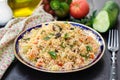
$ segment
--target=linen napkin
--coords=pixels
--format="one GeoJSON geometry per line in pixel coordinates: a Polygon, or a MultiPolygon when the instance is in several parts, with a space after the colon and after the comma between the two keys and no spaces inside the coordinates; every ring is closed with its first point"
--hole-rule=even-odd
{"type": "Polygon", "coordinates": [[[47,13],[43,10],[43,6],[42,5],[36,9],[31,16],[27,17],[25,17],[17,18],[13,19],[7,23],[7,24],[4,28],[0,28],[0,79],[1,79],[3,75],[14,59],[15,58],[14,54],[14,50],[13,46],[14,40],[18,34],[22,31],[26,29],[37,25],[41,23],[50,21],[54,20],[53,16],[47,13]]]}

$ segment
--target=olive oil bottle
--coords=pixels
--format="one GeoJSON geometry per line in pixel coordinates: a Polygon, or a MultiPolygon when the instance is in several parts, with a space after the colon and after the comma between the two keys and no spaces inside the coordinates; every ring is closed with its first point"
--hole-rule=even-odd
{"type": "Polygon", "coordinates": [[[25,17],[31,15],[35,8],[37,7],[41,0],[8,0],[8,3],[11,8],[13,12],[14,17],[25,17]]]}

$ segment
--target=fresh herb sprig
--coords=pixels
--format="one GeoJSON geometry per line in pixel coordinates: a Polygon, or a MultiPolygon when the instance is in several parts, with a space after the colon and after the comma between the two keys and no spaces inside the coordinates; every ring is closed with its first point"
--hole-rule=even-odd
{"type": "Polygon", "coordinates": [[[83,18],[79,20],[80,19],[77,19],[71,18],[72,21],[84,24],[90,27],[92,27],[93,23],[94,20],[96,16],[97,10],[93,11],[92,15],[91,15],[88,17],[83,18]]]}
{"type": "Polygon", "coordinates": [[[55,51],[50,51],[48,52],[53,59],[56,59],[57,57],[57,55],[55,51]]]}

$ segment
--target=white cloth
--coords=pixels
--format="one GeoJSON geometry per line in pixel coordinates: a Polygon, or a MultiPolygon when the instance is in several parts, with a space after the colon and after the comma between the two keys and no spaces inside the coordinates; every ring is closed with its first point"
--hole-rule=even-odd
{"type": "Polygon", "coordinates": [[[37,8],[32,15],[28,17],[24,17],[18,18],[13,19],[7,23],[7,24],[4,28],[0,28],[0,80],[7,69],[14,59],[14,50],[13,46],[14,40],[19,33],[24,30],[28,28],[33,27],[44,22],[48,22],[54,20],[53,16],[47,13],[43,10],[43,6],[41,6],[37,8]]]}

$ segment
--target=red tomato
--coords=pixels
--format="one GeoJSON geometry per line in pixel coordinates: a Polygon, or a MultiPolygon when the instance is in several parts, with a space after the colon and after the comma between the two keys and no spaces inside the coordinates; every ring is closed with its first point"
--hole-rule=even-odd
{"type": "Polygon", "coordinates": [[[81,18],[85,17],[89,12],[89,5],[86,0],[73,0],[70,5],[70,13],[72,17],[80,19],[81,18]]]}

